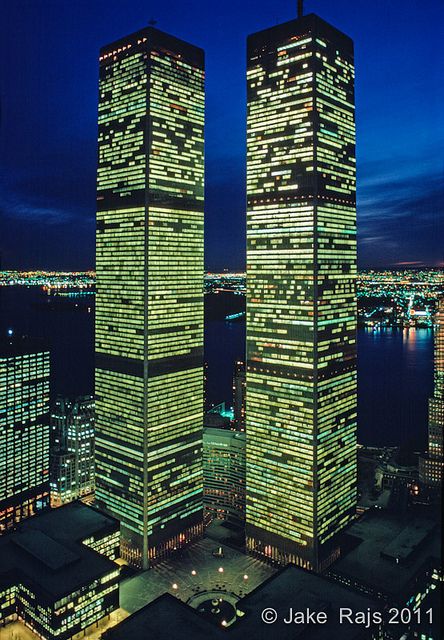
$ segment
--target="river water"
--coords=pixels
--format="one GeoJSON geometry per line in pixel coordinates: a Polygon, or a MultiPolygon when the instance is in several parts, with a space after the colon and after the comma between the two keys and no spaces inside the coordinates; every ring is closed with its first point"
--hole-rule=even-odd
{"type": "MultiPolygon", "coordinates": [[[[433,332],[429,329],[386,329],[375,331],[360,329],[358,333],[358,440],[363,445],[390,446],[405,444],[417,449],[425,447],[427,434],[427,401],[432,392],[433,382],[433,332]]],[[[0,289],[0,332],[3,336],[9,327],[19,334],[24,333],[45,338],[50,342],[52,357],[52,394],[76,395],[93,393],[94,367],[94,308],[91,302],[72,300],[64,306],[55,308],[48,297],[36,288],[6,287],[0,289]]],[[[245,319],[232,322],[225,321],[225,315],[243,310],[244,298],[230,294],[206,295],[205,359],[208,364],[208,380],[207,387],[208,401],[215,404],[224,401],[231,405],[232,373],[235,360],[244,359],[245,341],[245,319]]]]}

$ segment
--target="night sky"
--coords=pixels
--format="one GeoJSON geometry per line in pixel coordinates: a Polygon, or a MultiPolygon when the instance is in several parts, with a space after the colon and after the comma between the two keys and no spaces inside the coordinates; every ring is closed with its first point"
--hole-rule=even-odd
{"type": "MultiPolygon", "coordinates": [[[[1,102],[0,141],[0,250],[3,268],[43,268],[80,269],[94,267],[95,181],[97,142],[98,51],[101,46],[144,27],[152,17],[157,20],[157,27],[205,49],[207,80],[206,145],[206,268],[212,270],[245,268],[245,63],[246,35],[296,17],[296,0],[243,0],[219,2],[196,0],[118,0],[4,0],[0,31],[0,80],[1,102]]],[[[444,0],[305,0],[305,13],[314,12],[353,38],[355,43],[357,126],[359,264],[361,268],[405,264],[444,265],[443,203],[444,199],[444,111],[444,0]]]]}

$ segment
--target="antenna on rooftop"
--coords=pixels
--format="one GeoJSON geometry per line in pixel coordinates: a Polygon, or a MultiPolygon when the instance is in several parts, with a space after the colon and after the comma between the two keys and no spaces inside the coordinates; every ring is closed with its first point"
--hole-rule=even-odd
{"type": "Polygon", "coordinates": [[[298,13],[298,18],[302,18],[303,14],[303,0],[298,0],[298,9],[297,7],[298,13]]]}

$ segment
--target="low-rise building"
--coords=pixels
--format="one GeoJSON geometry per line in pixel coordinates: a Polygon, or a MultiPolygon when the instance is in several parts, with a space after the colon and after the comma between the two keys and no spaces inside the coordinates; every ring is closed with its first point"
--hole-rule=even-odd
{"type": "Polygon", "coordinates": [[[23,522],[16,530],[0,538],[0,626],[19,619],[44,640],[65,640],[86,629],[118,608],[119,568],[113,561],[118,551],[119,537],[119,525],[117,521],[79,502],[75,502],[58,509],[50,511],[23,522]]]}
{"type": "Polygon", "coordinates": [[[350,527],[347,533],[347,540],[342,557],[330,568],[327,575],[335,579],[340,583],[371,597],[401,608],[412,605],[416,599],[429,592],[441,565],[441,528],[440,517],[432,507],[414,505],[402,512],[374,508],[368,511],[350,527]]]}

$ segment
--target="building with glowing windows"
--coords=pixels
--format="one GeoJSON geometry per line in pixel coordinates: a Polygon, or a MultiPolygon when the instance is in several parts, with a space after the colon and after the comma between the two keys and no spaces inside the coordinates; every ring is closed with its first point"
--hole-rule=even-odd
{"type": "Polygon", "coordinates": [[[90,396],[85,396],[72,400],[61,398],[57,398],[51,411],[50,466],[50,476],[51,506],[57,507],[76,499],[93,494],[95,483],[94,452],[95,441],[94,422],[94,398],[90,396]]]}
{"type": "Polygon", "coordinates": [[[119,522],[88,507],[79,502],[75,502],[58,509],[48,511],[22,523],[19,530],[0,537],[0,626],[19,620],[41,638],[48,640],[65,640],[85,631],[119,607],[119,567],[113,562],[119,543],[119,522]]]}
{"type": "Polygon", "coordinates": [[[444,443],[443,439],[444,429],[444,298],[440,298],[435,319],[434,360],[434,395],[429,401],[428,449],[428,454],[419,457],[419,479],[428,485],[441,487],[444,475],[444,443]]]}
{"type": "Polygon", "coordinates": [[[96,263],[97,279],[96,327],[96,504],[121,521],[121,555],[134,565],[146,567],[203,534],[203,481],[202,458],[203,383],[204,77],[204,51],[150,26],[102,48],[100,58],[96,263]]]}
{"type": "Polygon", "coordinates": [[[353,43],[348,37],[313,14],[250,35],[247,46],[247,366],[246,382],[247,482],[246,533],[249,552],[282,564],[290,561],[308,569],[323,570],[340,552],[336,537],[353,518],[356,504],[356,332],[357,316],[355,295],[356,249],[354,81],[353,43]]]}
{"type": "Polygon", "coordinates": [[[50,378],[50,356],[48,348],[42,341],[25,337],[11,337],[0,342],[0,534],[9,529],[13,528],[24,519],[49,506],[49,400],[50,378]]]}
{"type": "Polygon", "coordinates": [[[237,525],[245,523],[245,433],[226,429],[205,427],[203,437],[204,492],[204,507],[205,521],[210,522],[215,518],[228,520],[237,525]]]}
{"type": "Polygon", "coordinates": [[[246,394],[246,375],[245,362],[237,361],[235,364],[233,379],[233,402],[234,422],[237,430],[241,431],[245,431],[246,394]]]}

